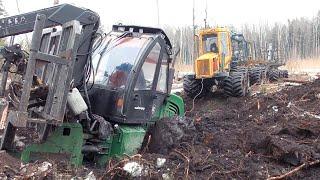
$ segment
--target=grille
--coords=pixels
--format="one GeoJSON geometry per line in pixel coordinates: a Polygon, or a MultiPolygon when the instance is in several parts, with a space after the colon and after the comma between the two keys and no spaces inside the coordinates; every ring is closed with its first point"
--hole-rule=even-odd
{"type": "Polygon", "coordinates": [[[197,60],[197,69],[198,75],[202,76],[201,75],[209,76],[210,74],[209,60],[197,60]]]}

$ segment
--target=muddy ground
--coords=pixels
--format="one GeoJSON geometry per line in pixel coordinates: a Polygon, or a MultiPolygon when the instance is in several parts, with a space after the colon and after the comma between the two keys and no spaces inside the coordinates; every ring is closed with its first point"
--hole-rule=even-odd
{"type": "MultiPolygon", "coordinates": [[[[22,166],[18,159],[11,156],[4,152],[0,152],[0,177],[33,178],[45,177],[56,179],[57,177],[69,179],[73,177],[86,178],[92,170],[95,178],[110,179],[190,179],[265,179],[285,174],[300,166],[301,168],[286,176],[287,179],[320,179],[320,168],[318,164],[320,159],[320,145],[319,141],[320,127],[320,80],[298,86],[283,86],[280,91],[267,92],[263,89],[252,96],[240,98],[227,98],[221,93],[217,92],[195,101],[193,112],[186,112],[186,120],[191,125],[184,129],[184,135],[181,140],[165,152],[161,150],[165,148],[159,147],[156,153],[148,147],[144,147],[139,154],[126,158],[120,162],[112,161],[107,165],[106,169],[97,169],[90,166],[85,166],[79,169],[59,169],[59,164],[53,163],[47,169],[43,168],[46,164],[39,162],[22,166]],[[136,162],[138,174],[129,173],[122,168],[129,162],[136,162]],[[157,161],[160,157],[166,160],[164,164],[157,167],[157,161]]],[[[186,110],[192,109],[192,100],[185,96],[186,110]]],[[[148,145],[153,143],[147,142],[148,145]]]]}

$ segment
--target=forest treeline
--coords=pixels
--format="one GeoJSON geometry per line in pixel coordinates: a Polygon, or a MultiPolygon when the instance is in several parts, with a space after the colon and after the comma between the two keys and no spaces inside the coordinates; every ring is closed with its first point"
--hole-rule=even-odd
{"type": "MultiPolygon", "coordinates": [[[[274,50],[276,50],[277,58],[284,60],[293,59],[300,59],[313,58],[318,59],[320,52],[320,11],[312,18],[297,18],[288,20],[286,23],[276,23],[272,24],[266,23],[261,23],[258,25],[245,24],[238,28],[230,27],[229,28],[238,33],[243,33],[245,37],[252,45],[254,49],[252,56],[256,59],[266,59],[266,49],[272,44],[274,50]]],[[[171,40],[174,45],[180,47],[180,53],[178,59],[179,59],[178,63],[185,64],[192,64],[197,55],[194,55],[193,34],[193,27],[191,26],[179,27],[163,26],[163,28],[171,40]]],[[[3,0],[0,0],[0,17],[6,16],[7,14],[3,5],[3,0]]],[[[196,30],[196,33],[201,27],[200,25],[196,30]]],[[[26,40],[20,41],[24,45],[26,40]]],[[[0,44],[4,43],[3,39],[0,44]]]]}
{"type": "MultiPolygon", "coordinates": [[[[254,48],[254,55],[256,59],[264,59],[266,56],[266,50],[272,43],[272,47],[277,51],[277,58],[284,60],[295,59],[318,58],[320,54],[320,11],[312,18],[297,18],[288,20],[286,23],[276,23],[272,24],[266,23],[262,23],[258,25],[254,25],[246,24],[239,28],[229,27],[231,29],[239,33],[243,33],[247,40],[247,41],[251,42],[254,48]]],[[[186,64],[192,64],[194,58],[193,51],[193,26],[176,28],[165,26],[164,29],[174,45],[179,46],[181,50],[179,57],[179,63],[186,64]]]]}

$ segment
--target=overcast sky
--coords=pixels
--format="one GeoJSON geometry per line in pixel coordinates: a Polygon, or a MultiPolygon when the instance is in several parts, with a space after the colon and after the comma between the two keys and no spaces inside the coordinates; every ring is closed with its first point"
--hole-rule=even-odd
{"type": "MultiPolygon", "coordinates": [[[[262,22],[267,22],[271,23],[278,22],[286,22],[288,18],[290,19],[298,17],[314,17],[320,8],[320,0],[233,0],[207,0],[208,14],[208,23],[211,25],[233,25],[238,27],[242,24],[258,24],[262,22]]],[[[102,23],[106,26],[121,22],[124,24],[132,24],[148,26],[157,26],[157,0],[60,0],[60,3],[70,3],[93,10],[100,14],[102,23]]],[[[160,13],[159,17],[161,26],[168,25],[181,26],[188,25],[192,25],[192,14],[193,0],[158,0],[160,13]]],[[[26,12],[43,8],[48,7],[53,5],[53,0],[17,0],[21,12],[26,12]]],[[[196,24],[203,24],[203,20],[205,16],[204,12],[206,4],[206,0],[195,0],[196,24]]],[[[10,15],[18,14],[16,0],[3,0],[5,8],[10,15]]]]}

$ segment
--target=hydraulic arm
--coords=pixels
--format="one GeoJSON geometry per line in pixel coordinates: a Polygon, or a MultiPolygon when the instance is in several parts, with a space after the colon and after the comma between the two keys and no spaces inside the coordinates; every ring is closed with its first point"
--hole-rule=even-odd
{"type": "MultiPolygon", "coordinates": [[[[79,22],[82,27],[82,39],[79,46],[78,51],[77,62],[75,65],[75,72],[82,71],[86,63],[89,54],[94,33],[98,30],[99,26],[99,16],[94,12],[88,9],[84,9],[67,4],[60,5],[35,11],[31,12],[8,17],[0,19],[0,38],[23,34],[28,33],[34,31],[35,24],[37,15],[43,15],[46,17],[42,28],[47,28],[56,26],[60,26],[68,22],[75,20],[79,22]]],[[[74,76],[76,85],[81,85],[82,82],[81,79],[82,74],[74,73],[74,76]]]]}
{"type": "MultiPolygon", "coordinates": [[[[67,100],[67,94],[72,87],[81,87],[84,83],[85,69],[88,65],[88,57],[90,54],[94,36],[99,27],[99,16],[91,10],[79,8],[68,4],[64,4],[32,12],[4,18],[0,20],[0,38],[33,32],[29,56],[27,59],[22,52],[20,46],[16,45],[5,47],[2,54],[5,59],[5,63],[1,85],[2,95],[5,89],[10,64],[14,64],[19,68],[26,66],[23,70],[23,77],[22,92],[15,110],[9,110],[6,128],[1,143],[1,149],[11,149],[17,127],[26,127],[27,122],[44,123],[46,127],[51,125],[49,124],[62,124],[65,112],[67,100]],[[45,89],[47,92],[44,98],[44,108],[38,111],[36,116],[32,116],[27,111],[30,107],[29,103],[34,84],[34,79],[35,75],[47,84],[45,89]],[[59,32],[54,28],[60,28],[59,32]],[[26,62],[26,63],[19,64],[18,62],[26,62]]],[[[46,128],[45,129],[43,135],[46,139],[46,128]]]]}

